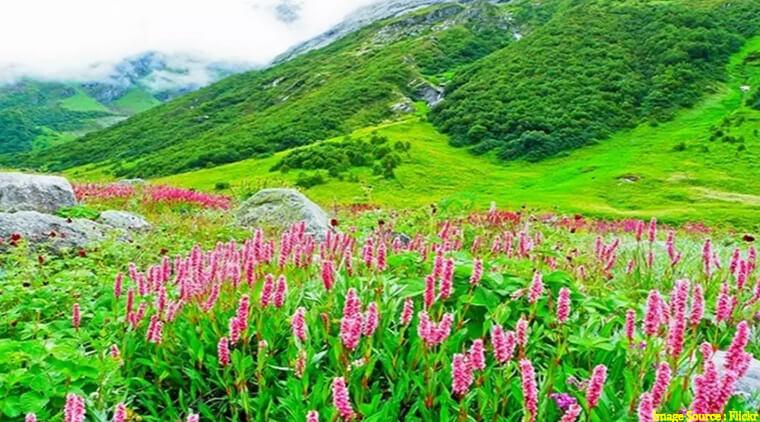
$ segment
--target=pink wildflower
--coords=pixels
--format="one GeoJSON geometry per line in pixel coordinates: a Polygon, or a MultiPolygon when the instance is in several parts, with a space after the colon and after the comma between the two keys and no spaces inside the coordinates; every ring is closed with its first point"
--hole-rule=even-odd
{"type": "Polygon", "coordinates": [[[581,406],[576,403],[574,403],[567,409],[560,420],[560,422],[575,422],[580,414],[582,409],[581,406]]]}
{"type": "Polygon", "coordinates": [[[122,293],[123,283],[123,275],[122,273],[118,273],[115,278],[114,283],[114,295],[115,299],[120,297],[122,293]]]}
{"type": "Polygon", "coordinates": [[[277,308],[281,308],[284,304],[287,292],[287,283],[286,279],[284,275],[280,275],[278,278],[275,293],[274,291],[273,300],[274,306],[277,308]]]}
{"type": "Polygon", "coordinates": [[[426,308],[430,307],[434,304],[435,300],[435,279],[433,275],[429,275],[425,277],[424,303],[426,308]]]}
{"type": "Polygon", "coordinates": [[[650,243],[654,242],[654,241],[656,237],[657,229],[657,221],[655,217],[651,218],[648,230],[648,239],[650,243]]]}
{"type": "Polygon", "coordinates": [[[564,324],[569,317],[570,313],[570,292],[568,288],[564,287],[560,289],[557,306],[557,319],[560,324],[564,324]]]}
{"type": "Polygon", "coordinates": [[[534,274],[532,282],[530,288],[528,301],[532,304],[536,302],[540,297],[543,293],[544,287],[542,279],[542,276],[540,272],[536,271],[534,274]]]}
{"type": "Polygon", "coordinates": [[[301,341],[305,341],[306,339],[305,308],[303,307],[298,307],[291,320],[291,329],[294,337],[301,341]]]}
{"type": "Polygon", "coordinates": [[[669,386],[671,378],[671,369],[668,363],[663,362],[657,367],[654,384],[653,384],[651,392],[652,402],[653,408],[658,408],[664,398],[669,386]]]}
{"type": "Polygon", "coordinates": [[[64,422],[84,422],[85,418],[86,411],[85,406],[85,399],[82,397],[72,393],[68,393],[66,397],[66,401],[64,409],[64,422]]]}
{"type": "Polygon", "coordinates": [[[629,343],[633,341],[635,332],[636,314],[633,309],[629,309],[626,314],[625,333],[629,343]]]}
{"type": "Polygon", "coordinates": [[[386,269],[387,265],[387,252],[386,248],[385,243],[381,241],[377,248],[377,255],[376,259],[377,265],[377,269],[382,272],[386,269]]]}
{"type": "Polygon", "coordinates": [[[155,314],[151,316],[150,321],[146,335],[146,339],[151,343],[160,344],[162,340],[162,334],[163,322],[159,319],[158,315],[155,314]]]}
{"type": "Polygon", "coordinates": [[[332,388],[332,394],[333,404],[343,420],[350,420],[354,418],[355,414],[351,405],[349,395],[344,378],[342,377],[337,377],[333,379],[332,388]]]}
{"type": "Polygon", "coordinates": [[[526,359],[520,360],[520,370],[522,385],[522,390],[524,402],[525,412],[530,422],[535,422],[538,408],[538,393],[534,368],[531,362],[526,359]]]}
{"type": "Polygon", "coordinates": [[[72,308],[72,326],[76,329],[78,330],[80,326],[81,319],[80,306],[78,303],[75,303],[72,308]]]}
{"type": "Polygon", "coordinates": [[[361,307],[361,303],[359,299],[355,288],[350,288],[347,292],[344,303],[343,312],[343,317],[349,316],[353,316],[359,314],[361,307]]]}
{"type": "Polygon", "coordinates": [[[641,394],[638,409],[638,422],[654,422],[654,407],[651,395],[649,392],[641,394]]]}
{"type": "Polygon", "coordinates": [[[491,330],[491,341],[496,360],[500,363],[505,363],[512,357],[516,343],[515,333],[511,331],[505,333],[500,325],[494,325],[491,330]]]}
{"type": "Polygon", "coordinates": [[[401,315],[400,320],[401,325],[406,326],[410,325],[414,309],[413,300],[410,298],[405,299],[401,315]]]}
{"type": "Polygon", "coordinates": [[[593,369],[592,375],[586,390],[586,398],[589,409],[595,408],[602,393],[607,374],[607,366],[600,364],[593,369]]]}
{"type": "Polygon", "coordinates": [[[471,366],[466,355],[458,353],[453,356],[451,369],[452,371],[452,390],[455,395],[462,396],[466,394],[470,387],[473,381],[472,367],[471,366]]]}
{"type": "Polygon", "coordinates": [[[310,410],[312,411],[309,411],[306,418],[306,422],[319,422],[319,415],[318,411],[314,410],[310,410]]]}
{"type": "Polygon", "coordinates": [[[199,422],[199,415],[197,414],[189,414],[186,420],[186,422],[199,422]]]}
{"type": "Polygon", "coordinates": [[[112,344],[110,347],[109,352],[110,357],[114,358],[115,359],[119,359],[121,356],[120,350],[116,344],[112,344]]]}
{"type": "Polygon", "coordinates": [[[353,315],[344,315],[341,320],[340,329],[340,337],[343,344],[346,348],[352,351],[355,350],[358,345],[361,338],[363,322],[361,313],[353,315]]]}
{"type": "Polygon", "coordinates": [[[37,418],[35,413],[27,413],[25,417],[25,422],[37,422],[37,418]]]}
{"type": "Polygon", "coordinates": [[[329,260],[325,260],[322,262],[321,275],[322,280],[324,286],[327,291],[331,290],[335,282],[335,276],[334,272],[333,261],[329,260]]]}
{"type": "Polygon", "coordinates": [[[689,318],[691,325],[695,326],[699,325],[704,314],[704,297],[703,290],[701,285],[695,283],[692,298],[690,318],[689,318]]]}
{"type": "Polygon", "coordinates": [[[734,299],[730,296],[729,292],[729,288],[728,284],[724,282],[721,286],[720,293],[717,300],[716,311],[716,318],[717,322],[729,320],[733,312],[734,304],[734,299]]]}
{"type": "Polygon", "coordinates": [[[272,300],[272,296],[274,289],[274,277],[270,274],[265,275],[265,280],[261,290],[260,297],[260,302],[262,307],[266,307],[270,304],[272,300]]]}
{"type": "Polygon", "coordinates": [[[469,349],[467,357],[472,369],[481,370],[485,369],[485,361],[484,344],[482,339],[475,339],[469,349]]]}
{"type": "Polygon", "coordinates": [[[516,324],[516,328],[515,330],[517,343],[524,348],[527,344],[528,337],[527,333],[528,329],[528,321],[521,316],[516,324]]]}
{"type": "Polygon", "coordinates": [[[226,366],[230,363],[230,359],[229,342],[227,337],[222,337],[219,341],[217,347],[218,361],[221,366],[226,366]]]}
{"type": "Polygon", "coordinates": [[[448,258],[445,263],[443,273],[441,277],[439,286],[440,292],[440,297],[443,299],[447,299],[451,294],[453,284],[454,264],[454,259],[448,258]]]}
{"type": "Polygon", "coordinates": [[[726,369],[737,372],[742,372],[747,361],[751,360],[751,355],[744,351],[749,341],[750,331],[747,321],[742,321],[737,325],[735,334],[729,347],[726,354],[726,360],[725,365],[726,369]]]}
{"type": "Polygon", "coordinates": [[[126,407],[124,403],[120,403],[118,404],[117,404],[114,411],[113,422],[126,422],[127,418],[127,412],[126,407]]]}
{"type": "Polygon", "coordinates": [[[363,335],[369,337],[373,335],[378,326],[379,318],[377,305],[374,301],[368,305],[367,310],[364,315],[363,322],[364,322],[363,329],[363,335]]]}
{"type": "Polygon", "coordinates": [[[483,273],[483,263],[481,259],[475,259],[473,263],[473,270],[469,282],[471,286],[477,285],[480,281],[482,277],[483,273]]]}
{"type": "Polygon", "coordinates": [[[652,336],[656,334],[659,328],[661,321],[661,308],[660,303],[661,299],[658,291],[653,289],[649,292],[643,330],[648,336],[652,336]]]}

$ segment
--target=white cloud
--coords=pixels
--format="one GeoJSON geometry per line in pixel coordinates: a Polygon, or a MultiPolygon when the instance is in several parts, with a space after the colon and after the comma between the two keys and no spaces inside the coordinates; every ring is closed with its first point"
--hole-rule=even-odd
{"type": "Polygon", "coordinates": [[[111,65],[124,58],[148,51],[190,55],[214,61],[226,61],[238,63],[264,64],[291,46],[319,34],[339,22],[346,14],[374,0],[0,0],[0,82],[24,76],[49,79],[85,79],[102,76],[111,70],[111,65]]]}

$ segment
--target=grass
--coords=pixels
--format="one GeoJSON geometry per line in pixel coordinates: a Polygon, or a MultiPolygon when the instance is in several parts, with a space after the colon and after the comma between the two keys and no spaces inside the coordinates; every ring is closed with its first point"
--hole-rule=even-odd
{"type": "MultiPolygon", "coordinates": [[[[328,183],[308,189],[306,193],[322,204],[369,203],[393,207],[418,207],[442,201],[463,206],[487,207],[492,200],[502,207],[516,208],[523,206],[545,210],[559,210],[601,216],[656,216],[666,221],[679,222],[695,220],[749,227],[756,226],[756,214],[760,209],[760,188],[755,182],[760,176],[760,171],[755,164],[760,157],[760,139],[755,132],[760,113],[745,106],[739,86],[748,84],[754,87],[760,85],[760,67],[742,63],[750,52],[760,51],[760,37],[756,37],[732,58],[729,68],[730,79],[693,108],[682,112],[673,121],[655,126],[645,125],[620,133],[601,143],[536,163],[520,162],[502,163],[492,157],[477,157],[449,145],[448,139],[420,117],[358,130],[353,136],[365,136],[374,131],[393,140],[406,140],[412,143],[410,157],[396,170],[396,180],[382,180],[365,169],[354,169],[355,181],[329,179],[328,183]],[[738,151],[738,144],[708,140],[714,128],[721,126],[726,118],[732,122],[725,131],[736,137],[744,137],[745,151],[738,151]],[[675,151],[683,143],[685,150],[675,151]]],[[[229,182],[232,190],[293,184],[299,172],[284,174],[268,171],[282,155],[277,154],[264,159],[252,159],[208,169],[162,178],[156,181],[211,191],[218,182],[229,182]]],[[[85,167],[69,173],[75,177],[103,177],[98,171],[89,173],[85,167]]]]}
{"type": "Polygon", "coordinates": [[[110,112],[110,110],[96,100],[79,89],[76,89],[76,94],[70,97],[60,100],[59,104],[64,108],[73,111],[91,111],[110,112]]]}
{"type": "Polygon", "coordinates": [[[113,107],[118,110],[127,112],[129,114],[135,114],[144,111],[161,103],[160,101],[145,91],[139,88],[133,88],[113,103],[113,107]]]}

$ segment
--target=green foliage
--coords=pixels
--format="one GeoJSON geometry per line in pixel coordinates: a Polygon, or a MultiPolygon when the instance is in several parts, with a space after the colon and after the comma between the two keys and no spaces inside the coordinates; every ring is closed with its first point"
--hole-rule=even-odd
{"type": "MultiPolygon", "coordinates": [[[[326,170],[330,176],[339,178],[346,172],[353,168],[364,167],[380,168],[378,173],[387,178],[393,178],[393,171],[402,161],[399,154],[408,152],[411,147],[410,143],[402,141],[397,141],[391,145],[386,137],[376,135],[372,135],[369,140],[354,139],[348,136],[339,141],[323,142],[290,151],[272,167],[270,171],[279,171],[285,173],[293,169],[318,170],[326,170]]],[[[315,185],[306,186],[302,183],[296,182],[300,187],[310,187],[315,185]]]]}
{"type": "Polygon", "coordinates": [[[76,97],[81,94],[76,89],[69,87],[64,84],[50,83],[19,82],[12,85],[0,87],[0,154],[24,152],[32,149],[35,138],[44,133],[44,129],[60,132],[79,130],[85,128],[94,119],[111,115],[109,111],[92,109],[82,109],[75,107],[68,107],[63,101],[76,97]]]}
{"type": "Polygon", "coordinates": [[[74,206],[62,208],[56,211],[56,215],[65,218],[84,218],[94,220],[98,218],[100,214],[100,212],[86,205],[77,205],[74,206]]]}
{"type": "Polygon", "coordinates": [[[610,136],[614,132],[646,120],[657,122],[671,119],[676,110],[693,105],[711,84],[725,78],[724,66],[730,54],[741,46],[745,37],[758,31],[760,1],[754,0],[733,2],[729,5],[717,2],[626,2],[599,0],[587,0],[573,3],[555,13],[549,21],[525,36],[522,40],[488,56],[454,78],[445,101],[432,111],[431,117],[437,126],[450,135],[455,145],[477,145],[480,153],[492,148],[504,159],[522,158],[536,160],[610,136]]]}
{"type": "Polygon", "coordinates": [[[312,173],[300,172],[295,182],[296,186],[306,189],[323,184],[326,182],[325,178],[322,173],[318,172],[312,173]]]}
{"type": "Polygon", "coordinates": [[[172,174],[265,155],[345,134],[355,129],[378,123],[395,115],[391,107],[402,95],[417,100],[420,94],[416,87],[427,85],[426,74],[456,70],[505,45],[511,38],[509,17],[498,6],[477,2],[466,6],[447,4],[416,11],[412,17],[404,16],[377,23],[343,38],[328,46],[265,69],[232,76],[213,85],[140,114],[101,132],[89,134],[75,141],[11,159],[24,165],[59,170],[89,163],[118,165],[110,170],[117,176],[141,177],[172,174]]]}

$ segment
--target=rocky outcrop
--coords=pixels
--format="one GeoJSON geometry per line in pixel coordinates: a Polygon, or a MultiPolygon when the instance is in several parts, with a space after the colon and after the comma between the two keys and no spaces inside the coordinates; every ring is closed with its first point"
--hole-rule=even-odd
{"type": "Polygon", "coordinates": [[[76,205],[76,199],[72,186],[66,179],[56,176],[47,176],[18,173],[0,173],[0,212],[29,211],[36,211],[46,213],[54,213],[60,208],[76,205]]]}
{"type": "Polygon", "coordinates": [[[20,211],[12,213],[0,213],[0,239],[8,239],[14,236],[20,236],[23,241],[29,243],[32,247],[45,246],[57,251],[65,249],[74,249],[83,248],[91,244],[105,239],[109,230],[114,230],[107,226],[85,219],[65,219],[57,216],[31,211],[20,211]]]}
{"type": "Polygon", "coordinates": [[[298,191],[291,189],[265,189],[258,192],[242,204],[236,214],[237,222],[244,226],[270,228],[281,230],[285,229],[291,225],[302,221],[306,221],[306,231],[318,240],[323,240],[329,228],[328,216],[320,207],[298,191]]]}
{"type": "Polygon", "coordinates": [[[148,231],[152,226],[140,215],[124,211],[109,210],[101,213],[98,219],[98,222],[114,228],[130,231],[148,231]]]}
{"type": "MultiPolygon", "coordinates": [[[[760,362],[756,359],[752,359],[750,363],[749,369],[745,376],[738,380],[735,386],[735,393],[750,397],[760,394],[760,362]]],[[[714,355],[714,361],[720,372],[723,368],[726,360],[726,351],[717,351],[714,355]]]]}

